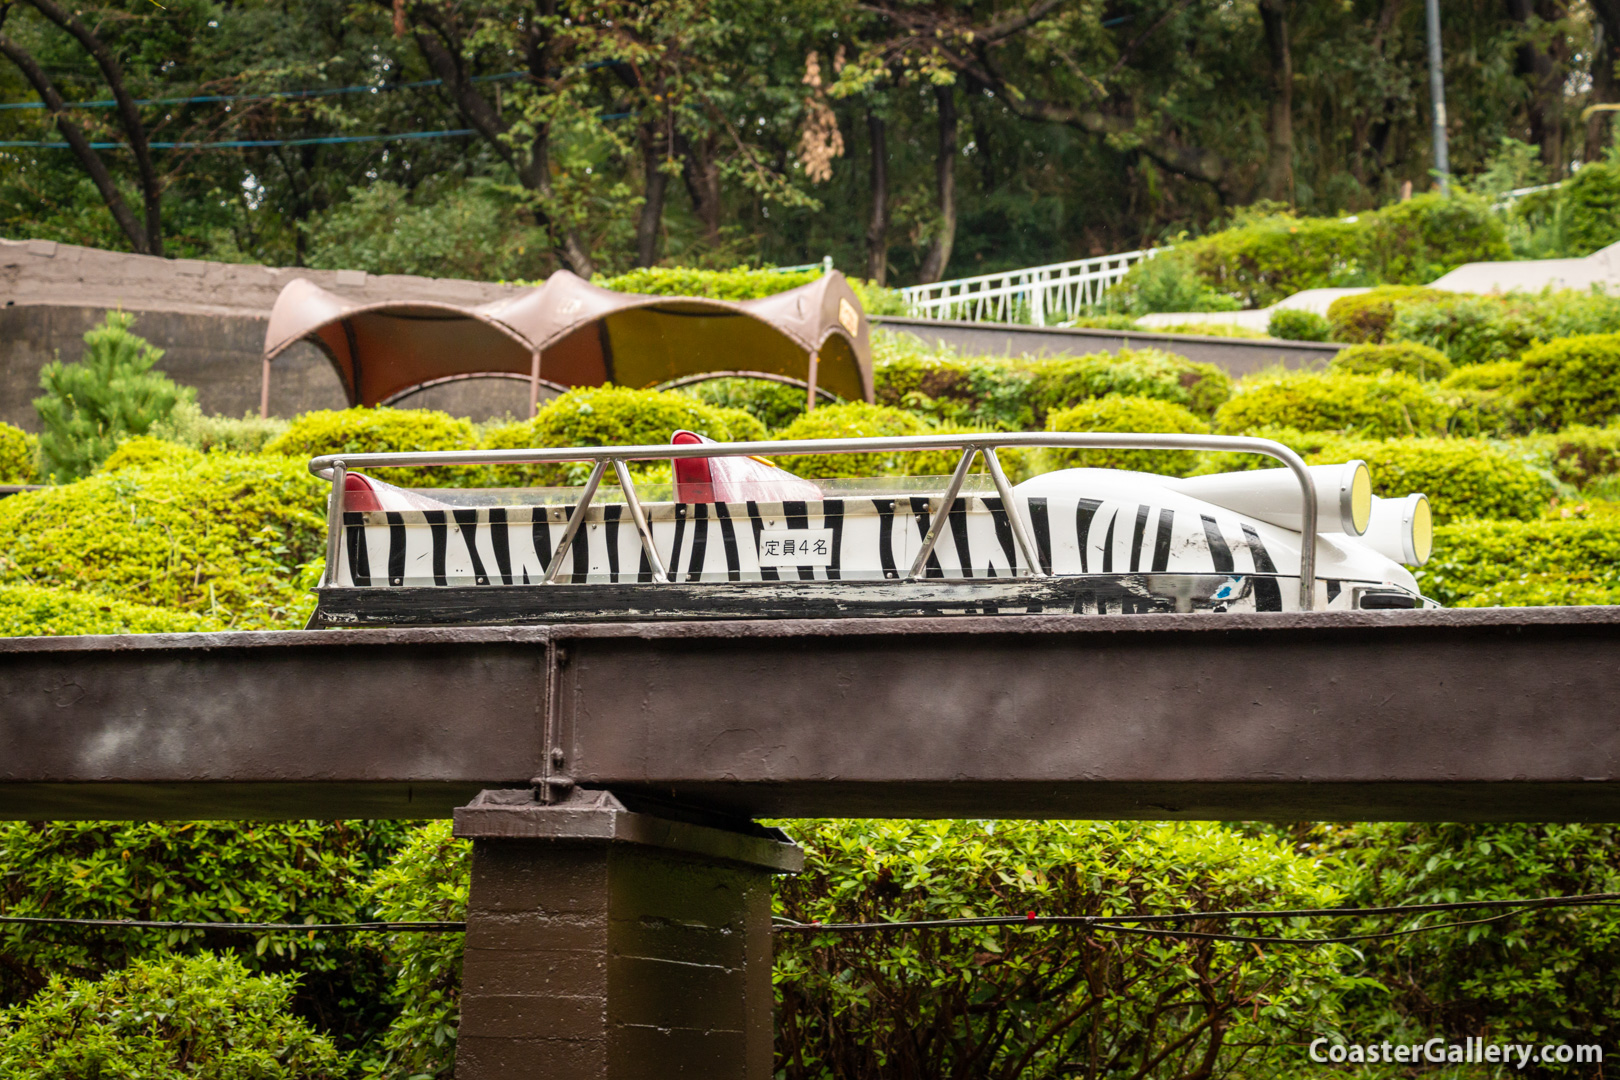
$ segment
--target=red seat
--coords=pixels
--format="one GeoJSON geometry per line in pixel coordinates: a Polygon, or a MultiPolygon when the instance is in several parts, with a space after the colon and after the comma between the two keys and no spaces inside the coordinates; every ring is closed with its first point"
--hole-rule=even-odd
{"type": "MultiPolygon", "coordinates": [[[[674,498],[679,503],[815,501],[823,497],[821,489],[815,484],[756,457],[728,456],[724,457],[678,459],[674,461],[674,498]]],[[[693,445],[715,441],[690,431],[682,430],[674,433],[670,441],[675,445],[693,445]]]]}

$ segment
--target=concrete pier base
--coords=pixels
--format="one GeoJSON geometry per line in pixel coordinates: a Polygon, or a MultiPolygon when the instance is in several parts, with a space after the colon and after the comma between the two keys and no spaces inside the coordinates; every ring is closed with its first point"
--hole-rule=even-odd
{"type": "Polygon", "coordinates": [[[628,809],[608,791],[578,791],[548,806],[526,790],[488,791],[454,813],[456,835],[474,839],[456,1074],[458,1080],[497,1080],[541,1076],[588,1080],[632,1080],[687,1077],[721,1080],[767,1080],[772,1070],[771,875],[802,869],[802,852],[782,834],[744,821],[695,823],[628,809]]]}

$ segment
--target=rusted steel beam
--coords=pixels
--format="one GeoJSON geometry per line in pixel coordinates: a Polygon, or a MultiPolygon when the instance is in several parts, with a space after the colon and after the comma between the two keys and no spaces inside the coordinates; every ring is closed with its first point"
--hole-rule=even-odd
{"type": "Polygon", "coordinates": [[[341,631],[0,641],[0,815],[14,817],[441,816],[482,788],[549,780],[552,790],[594,786],[748,815],[1026,816],[1499,820],[1620,820],[1620,607],[1235,615],[1045,616],[561,626],[515,629],[341,631]]]}

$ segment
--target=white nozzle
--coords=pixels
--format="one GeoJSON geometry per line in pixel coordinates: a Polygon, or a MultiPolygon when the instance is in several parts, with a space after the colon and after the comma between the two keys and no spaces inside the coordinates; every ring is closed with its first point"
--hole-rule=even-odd
{"type": "MultiPolygon", "coordinates": [[[[1295,532],[1303,529],[1302,497],[1298,481],[1288,468],[1204,475],[1185,479],[1167,479],[1164,485],[1189,496],[1295,532]]],[[[1318,531],[1361,535],[1368,529],[1373,500],[1369,470],[1363,461],[1356,460],[1341,464],[1309,466],[1316,493],[1318,531]]]]}
{"type": "Polygon", "coordinates": [[[1376,497],[1372,498],[1371,521],[1361,541],[1389,559],[1410,566],[1421,566],[1427,561],[1432,551],[1433,531],[1431,511],[1425,494],[1415,493],[1399,499],[1385,499],[1376,497]]]}

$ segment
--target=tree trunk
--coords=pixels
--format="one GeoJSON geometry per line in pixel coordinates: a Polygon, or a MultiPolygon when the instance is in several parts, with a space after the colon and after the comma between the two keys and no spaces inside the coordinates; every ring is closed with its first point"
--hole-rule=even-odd
{"type": "Polygon", "coordinates": [[[694,212],[702,228],[705,241],[712,247],[719,245],[721,224],[720,179],[714,136],[708,135],[694,142],[677,133],[677,146],[681,161],[683,180],[692,203],[694,212]]]}
{"type": "Polygon", "coordinates": [[[925,284],[940,281],[950,260],[956,226],[955,168],[957,152],[958,118],[954,85],[935,86],[938,117],[938,137],[936,167],[936,185],[938,217],[935,230],[919,276],[920,282],[925,284]]]}
{"type": "MultiPolygon", "coordinates": [[[[1530,91],[1526,114],[1528,141],[1540,148],[1542,162],[1554,180],[1564,174],[1564,155],[1562,119],[1563,75],[1557,54],[1560,50],[1556,41],[1547,51],[1526,40],[1516,49],[1516,73],[1527,81],[1530,91]]],[[[1537,19],[1545,21],[1564,17],[1555,4],[1535,3],[1530,0],[1507,0],[1509,17],[1528,28],[1537,19]]]]}
{"type": "Polygon", "coordinates": [[[109,47],[78,18],[63,9],[51,0],[29,0],[41,14],[74,37],[96,62],[108,84],[116,102],[121,124],[135,160],[144,203],[146,247],[148,254],[161,256],[163,252],[161,209],[162,187],[151,161],[149,143],[138,107],[128,90],[121,66],[109,47]]]}
{"type": "Polygon", "coordinates": [[[887,164],[886,123],[874,110],[867,113],[871,158],[870,174],[871,206],[866,235],[867,258],[866,277],[879,287],[885,283],[888,257],[889,202],[887,164]]]}
{"type": "Polygon", "coordinates": [[[133,250],[140,254],[160,254],[151,248],[147,233],[124,200],[111,174],[78,125],[69,119],[64,101],[48,77],[29,53],[4,35],[0,35],[0,53],[13,62],[40,96],[81,165],[89,175],[116,222],[130,242],[133,250]]]}
{"type": "Polygon", "coordinates": [[[1267,166],[1260,186],[1261,194],[1266,198],[1291,204],[1294,198],[1292,104],[1293,75],[1288,30],[1288,0],[1260,0],[1259,11],[1265,34],[1270,78],[1270,92],[1268,126],[1269,141],[1267,166]]]}
{"type": "MultiPolygon", "coordinates": [[[[1613,103],[1616,99],[1616,65],[1620,63],[1620,0],[1588,0],[1595,19],[1591,78],[1592,84],[1590,103],[1613,103]]],[[[1611,144],[1611,135],[1614,112],[1597,112],[1587,121],[1583,159],[1591,161],[1600,159],[1611,144]]]]}
{"type": "Polygon", "coordinates": [[[651,267],[658,262],[662,227],[662,217],[666,200],[669,176],[661,167],[669,152],[668,141],[663,132],[649,125],[642,125],[639,132],[643,160],[644,178],[644,201],[639,215],[637,229],[637,267],[651,267]]]}

